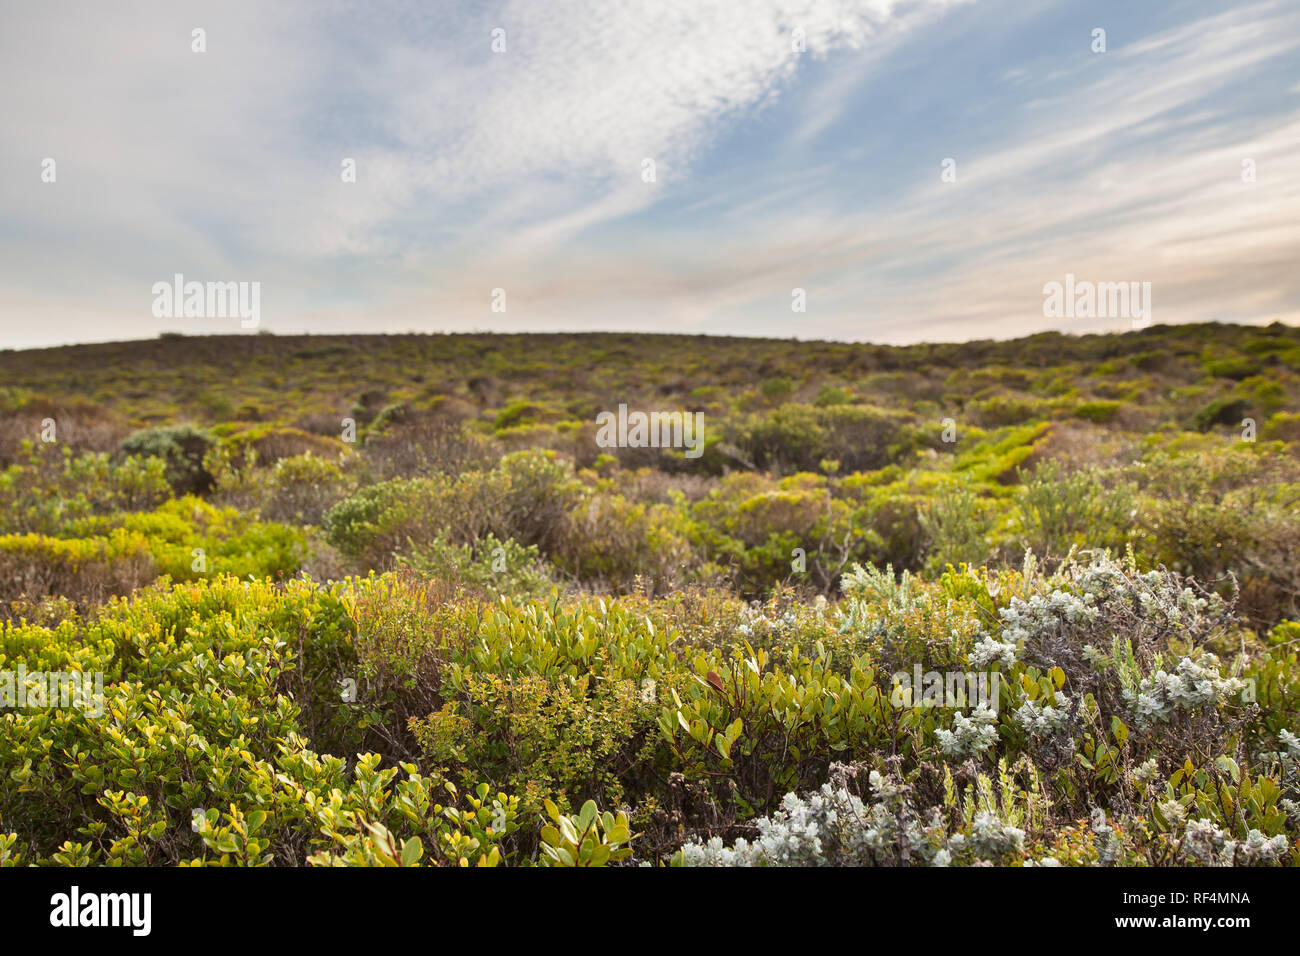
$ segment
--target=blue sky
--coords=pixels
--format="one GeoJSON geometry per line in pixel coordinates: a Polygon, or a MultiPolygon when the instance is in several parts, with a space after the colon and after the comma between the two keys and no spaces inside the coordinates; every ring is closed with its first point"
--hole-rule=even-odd
{"type": "Polygon", "coordinates": [[[1154,322],[1300,320],[1300,4],[1015,0],[522,0],[504,3],[53,3],[4,5],[0,27],[0,348],[240,330],[237,318],[154,318],[152,286],[181,272],[188,280],[261,282],[261,328],[275,332],[630,330],[904,342],[1127,328],[1125,320],[1045,318],[1042,287],[1071,273],[1084,280],[1151,282],[1154,322]],[[806,290],[807,312],[791,312],[791,289],[806,290]],[[357,182],[342,182],[343,159],[356,159],[357,182]],[[41,181],[44,158],[56,160],[56,182],[41,181]],[[956,160],[956,182],[940,180],[945,158],[956,160]],[[206,53],[192,52],[193,29],[205,30],[206,53]],[[1106,52],[1093,52],[1093,29],[1106,30],[1106,52]],[[506,312],[490,310],[496,288],[506,290],[506,312]],[[505,52],[491,50],[495,28],[505,30],[505,52]],[[655,160],[655,182],[643,181],[643,160],[655,160]]]}

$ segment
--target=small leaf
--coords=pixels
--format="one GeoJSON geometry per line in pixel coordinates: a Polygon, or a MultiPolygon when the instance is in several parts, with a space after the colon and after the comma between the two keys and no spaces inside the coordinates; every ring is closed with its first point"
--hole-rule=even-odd
{"type": "Polygon", "coordinates": [[[422,841],[417,835],[405,841],[404,840],[401,856],[402,865],[407,867],[416,865],[423,853],[422,841]]]}

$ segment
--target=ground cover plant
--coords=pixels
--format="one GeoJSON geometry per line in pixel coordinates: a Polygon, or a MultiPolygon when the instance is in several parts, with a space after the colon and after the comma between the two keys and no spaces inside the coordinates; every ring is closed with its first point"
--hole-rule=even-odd
{"type": "Polygon", "coordinates": [[[8,865],[1291,865],[1300,862],[1300,373],[1300,331],[1186,324],[1130,333],[907,347],[610,334],[165,338],[0,354],[0,860],[8,865]],[[619,406],[703,414],[704,452],[598,444],[596,415],[619,406]]]}

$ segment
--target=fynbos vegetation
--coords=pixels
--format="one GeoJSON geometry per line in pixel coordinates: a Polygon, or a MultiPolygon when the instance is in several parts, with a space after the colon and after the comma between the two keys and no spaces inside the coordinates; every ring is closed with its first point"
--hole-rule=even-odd
{"type": "Polygon", "coordinates": [[[1300,333],[1290,327],[1155,326],[1130,334],[906,347],[624,335],[177,338],[0,355],[0,864],[86,864],[696,866],[831,865],[1293,865],[1300,862],[1300,442],[1300,333]],[[665,427],[638,441],[635,414],[665,427]]]}

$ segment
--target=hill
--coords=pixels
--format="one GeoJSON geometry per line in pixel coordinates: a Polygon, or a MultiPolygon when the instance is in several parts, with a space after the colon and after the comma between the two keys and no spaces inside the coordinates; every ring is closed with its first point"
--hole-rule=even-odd
{"type": "Polygon", "coordinates": [[[1300,862],[1300,833],[1300,329],[1165,325],[1127,334],[909,346],[623,334],[182,337],[0,353],[0,775],[0,863],[538,863],[1171,864],[1300,862]]]}

